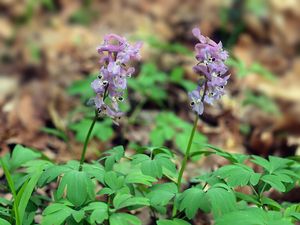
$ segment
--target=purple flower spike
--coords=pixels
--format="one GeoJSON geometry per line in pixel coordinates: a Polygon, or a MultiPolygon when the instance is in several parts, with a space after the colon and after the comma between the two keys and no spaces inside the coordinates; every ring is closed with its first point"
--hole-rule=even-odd
{"type": "Polygon", "coordinates": [[[100,56],[101,68],[97,79],[96,79],[90,84],[97,96],[92,99],[100,115],[105,115],[111,117],[115,121],[124,114],[119,110],[118,102],[123,100],[123,96],[124,92],[127,87],[127,78],[131,76],[134,73],[135,69],[126,65],[130,60],[139,60],[141,56],[140,55],[140,50],[142,46],[142,42],[138,42],[131,46],[124,37],[119,36],[115,34],[110,34],[105,36],[103,44],[96,48],[100,56]]]}
{"type": "Polygon", "coordinates": [[[189,96],[191,103],[192,109],[199,115],[203,114],[204,106],[203,102],[209,104],[213,104],[215,100],[219,99],[225,94],[224,87],[227,83],[230,76],[226,74],[228,70],[227,66],[225,65],[225,61],[229,56],[227,51],[223,49],[221,42],[217,43],[209,38],[202,35],[199,28],[194,28],[192,31],[193,35],[200,41],[195,46],[196,55],[195,57],[199,63],[192,68],[195,72],[204,78],[204,80],[198,86],[196,90],[189,92],[189,96]]]}

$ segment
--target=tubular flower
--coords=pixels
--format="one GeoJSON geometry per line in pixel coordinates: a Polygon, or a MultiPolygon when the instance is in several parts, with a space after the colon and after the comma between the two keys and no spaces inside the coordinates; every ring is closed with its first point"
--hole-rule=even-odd
{"type": "Polygon", "coordinates": [[[193,35],[200,41],[195,46],[196,55],[195,57],[198,62],[193,68],[194,71],[202,77],[201,82],[199,82],[198,87],[193,91],[189,92],[189,98],[191,102],[191,106],[193,110],[199,115],[203,114],[204,108],[204,102],[212,105],[214,101],[221,98],[225,94],[224,87],[226,85],[230,75],[227,74],[228,69],[226,65],[225,66],[225,61],[229,56],[227,51],[223,49],[221,42],[217,43],[207,37],[203,36],[198,28],[193,28],[193,35]]]}
{"type": "Polygon", "coordinates": [[[130,45],[124,37],[119,36],[115,34],[110,34],[105,36],[103,44],[98,47],[97,50],[100,55],[100,62],[101,66],[98,77],[90,84],[92,88],[97,95],[92,99],[95,106],[98,111],[99,115],[105,115],[111,117],[115,121],[124,114],[119,110],[119,105],[118,103],[124,99],[123,95],[127,87],[127,78],[131,76],[134,73],[135,69],[127,65],[131,60],[140,60],[140,50],[142,46],[142,42],[138,42],[134,45],[130,45]]]}

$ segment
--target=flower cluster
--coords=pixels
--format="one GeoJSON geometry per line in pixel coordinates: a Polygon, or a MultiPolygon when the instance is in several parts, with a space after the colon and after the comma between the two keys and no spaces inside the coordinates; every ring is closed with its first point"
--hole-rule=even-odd
{"type": "Polygon", "coordinates": [[[191,103],[192,109],[199,115],[203,114],[204,106],[204,102],[212,105],[214,101],[221,98],[222,95],[224,95],[224,86],[226,85],[230,75],[227,75],[227,71],[228,69],[224,62],[228,57],[228,52],[223,49],[221,42],[217,43],[207,37],[203,36],[198,28],[194,28],[192,32],[195,37],[200,41],[195,45],[196,55],[196,59],[198,60],[198,64],[193,67],[194,71],[198,74],[202,76],[198,86],[196,90],[189,92],[189,96],[191,103]]]}
{"type": "Polygon", "coordinates": [[[134,72],[134,68],[127,65],[130,60],[140,60],[140,53],[139,53],[142,43],[138,42],[131,46],[124,37],[119,36],[115,34],[109,34],[104,37],[104,43],[97,48],[97,50],[100,55],[100,60],[101,66],[99,74],[97,78],[91,84],[92,89],[95,91],[96,95],[93,99],[93,101],[100,115],[106,115],[110,117],[114,120],[120,118],[123,114],[119,109],[119,101],[123,101],[124,97],[123,97],[125,89],[127,88],[127,78],[131,76],[134,72]]]}

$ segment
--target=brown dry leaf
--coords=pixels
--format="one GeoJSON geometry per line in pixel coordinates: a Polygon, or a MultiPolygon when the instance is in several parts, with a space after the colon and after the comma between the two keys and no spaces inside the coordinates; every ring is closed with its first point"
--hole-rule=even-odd
{"type": "Polygon", "coordinates": [[[18,117],[19,118],[22,125],[29,131],[36,131],[42,126],[43,122],[39,119],[37,115],[37,111],[34,105],[34,102],[32,97],[30,94],[24,93],[26,94],[22,95],[20,99],[16,108],[17,113],[18,117]]]}

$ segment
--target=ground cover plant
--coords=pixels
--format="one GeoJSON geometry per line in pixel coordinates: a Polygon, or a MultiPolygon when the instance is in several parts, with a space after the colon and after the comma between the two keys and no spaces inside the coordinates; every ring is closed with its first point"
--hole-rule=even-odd
{"type": "MultiPolygon", "coordinates": [[[[197,61],[192,70],[199,76],[196,84],[183,80],[179,67],[171,71],[171,78],[156,69],[155,63],[143,64],[140,77],[135,78],[135,68],[130,63],[140,59],[141,42],[129,43],[124,37],[114,34],[105,35],[103,43],[96,49],[100,56],[100,72],[83,83],[73,84],[68,91],[72,94],[83,93],[80,98],[88,105],[80,107],[76,113],[80,112],[84,113],[84,119],[68,125],[70,130],[74,131],[77,140],[83,143],[80,160],[70,160],[63,164],[57,164],[40,152],[21,145],[16,145],[11,153],[1,157],[1,166],[5,176],[4,189],[11,194],[10,198],[0,198],[0,224],[23,224],[28,225],[41,223],[45,225],[74,224],[91,224],[134,225],[143,224],[143,217],[137,215],[142,211],[149,217],[152,224],[163,225],[179,225],[196,224],[199,215],[210,217],[214,224],[219,225],[235,224],[240,225],[291,225],[300,220],[300,204],[288,202],[277,202],[265,194],[272,189],[280,193],[286,193],[298,186],[300,177],[300,165],[297,158],[283,158],[272,156],[265,158],[254,155],[231,153],[209,144],[207,138],[196,130],[207,105],[212,105],[225,94],[225,88],[230,79],[226,61],[229,55],[222,45],[201,34],[200,29],[196,28],[191,31],[198,42],[195,46],[195,57],[197,61]],[[112,126],[116,126],[129,108],[126,104],[126,96],[130,96],[133,92],[139,92],[143,98],[137,106],[129,106],[135,110],[130,122],[137,123],[136,118],[141,109],[146,103],[147,99],[151,99],[159,105],[167,104],[168,96],[164,88],[167,79],[187,90],[192,89],[188,93],[190,107],[185,108],[195,113],[193,125],[181,119],[173,112],[162,112],[155,116],[156,123],[149,135],[152,145],[146,146],[133,145],[134,152],[128,152],[123,146],[119,145],[103,152],[96,161],[86,161],[86,154],[89,149],[89,140],[94,137],[106,142],[113,134],[112,126]],[[189,180],[184,180],[184,174],[189,160],[213,156],[225,159],[228,164],[207,172],[201,171],[189,180]],[[172,142],[177,151],[164,146],[166,142],[172,142]],[[133,91],[127,92],[128,85],[133,91]],[[250,191],[243,192],[243,188],[250,191]]],[[[253,104],[262,108],[269,113],[278,113],[276,106],[264,108],[266,98],[248,92],[244,104],[253,104]]],[[[43,131],[59,137],[67,142],[69,137],[62,131],[45,127],[43,131]]],[[[231,65],[240,63],[231,60],[231,65]]]]}

